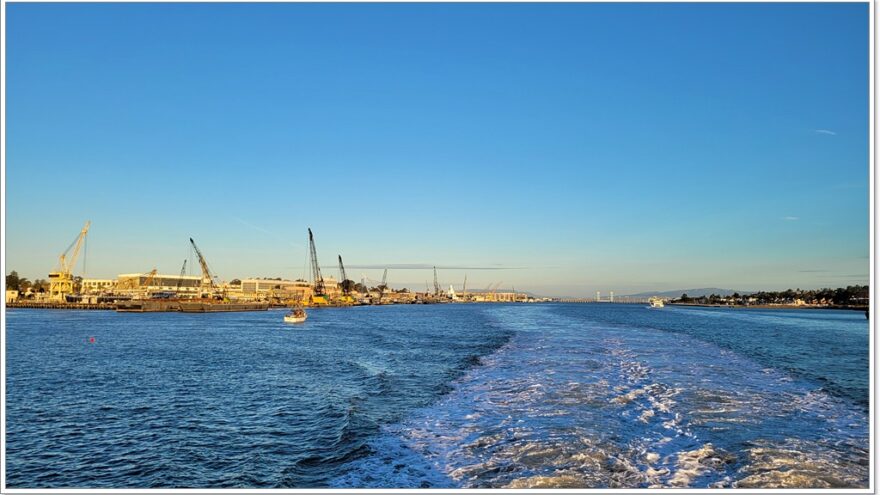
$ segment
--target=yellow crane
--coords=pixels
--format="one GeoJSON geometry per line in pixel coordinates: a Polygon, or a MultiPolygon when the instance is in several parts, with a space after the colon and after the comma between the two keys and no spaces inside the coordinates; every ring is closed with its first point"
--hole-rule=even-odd
{"type": "Polygon", "coordinates": [[[153,268],[151,271],[143,273],[135,277],[126,278],[120,281],[117,287],[117,290],[141,291],[145,293],[149,292],[149,285],[152,283],[158,272],[157,268],[153,268]]]}
{"type": "Polygon", "coordinates": [[[158,270],[154,267],[151,271],[146,274],[146,277],[142,285],[143,289],[144,289],[145,295],[149,295],[150,287],[153,282],[158,272],[158,270]]]}
{"type": "Polygon", "coordinates": [[[59,256],[59,263],[56,271],[50,272],[48,276],[50,285],[50,300],[58,302],[65,302],[67,294],[74,294],[74,283],[72,271],[76,264],[78,256],[90,227],[90,221],[87,221],[79,234],[63,253],[59,256]]]}

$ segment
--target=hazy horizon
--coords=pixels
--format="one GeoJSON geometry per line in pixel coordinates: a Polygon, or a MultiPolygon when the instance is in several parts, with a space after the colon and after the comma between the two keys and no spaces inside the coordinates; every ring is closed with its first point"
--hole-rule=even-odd
{"type": "Polygon", "coordinates": [[[380,279],[386,265],[391,286],[423,290],[438,265],[441,285],[480,290],[493,283],[546,296],[592,296],[709,287],[749,290],[838,287],[869,282],[868,4],[20,4],[7,4],[5,231],[6,272],[43,280],[87,219],[91,221],[85,275],[93,279],[140,272],[178,273],[193,236],[219,278],[280,277],[293,279],[307,275],[307,226],[314,231],[319,259],[330,276],[341,253],[351,279],[380,279]]]}

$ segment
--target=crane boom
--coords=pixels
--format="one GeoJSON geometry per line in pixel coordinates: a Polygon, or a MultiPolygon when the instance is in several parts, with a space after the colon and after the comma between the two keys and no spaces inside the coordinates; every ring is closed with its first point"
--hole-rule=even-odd
{"type": "Polygon", "coordinates": [[[158,270],[154,267],[151,271],[146,274],[145,275],[145,279],[142,285],[143,285],[144,288],[148,288],[152,283],[154,280],[158,272],[158,270]]]}
{"type": "Polygon", "coordinates": [[[213,276],[206,261],[204,257],[192,238],[189,239],[197,255],[198,260],[201,267],[202,274],[202,278],[201,283],[203,287],[214,288],[213,276]]]}
{"type": "Polygon", "coordinates": [[[338,259],[340,276],[340,281],[344,281],[347,280],[347,276],[345,270],[343,262],[341,255],[338,255],[338,259]]]}
{"type": "Polygon", "coordinates": [[[76,264],[77,258],[83,244],[85,238],[90,227],[90,221],[86,221],[85,225],[81,230],[77,237],[59,257],[60,272],[65,274],[70,275],[76,264]],[[68,262],[67,255],[73,248],[68,262]]]}
{"type": "Polygon", "coordinates": [[[318,296],[323,296],[325,293],[324,284],[317,258],[315,245],[312,231],[309,227],[308,229],[312,274],[314,286],[314,294],[318,296]]]}
{"type": "Polygon", "coordinates": [[[177,283],[176,288],[176,292],[179,292],[182,282],[184,275],[185,277],[187,259],[184,259],[183,263],[177,283]]]}
{"type": "Polygon", "coordinates": [[[339,269],[341,278],[339,284],[342,290],[344,295],[350,295],[355,289],[355,281],[348,279],[343,262],[341,255],[338,255],[339,269]]]}

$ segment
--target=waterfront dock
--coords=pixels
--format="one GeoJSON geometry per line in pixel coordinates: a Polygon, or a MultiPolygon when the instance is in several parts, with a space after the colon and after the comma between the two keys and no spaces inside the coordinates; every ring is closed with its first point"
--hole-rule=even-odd
{"type": "Polygon", "coordinates": [[[21,301],[15,302],[7,302],[5,307],[9,308],[51,309],[80,310],[116,310],[116,303],[77,303],[55,302],[43,302],[21,301]]]}

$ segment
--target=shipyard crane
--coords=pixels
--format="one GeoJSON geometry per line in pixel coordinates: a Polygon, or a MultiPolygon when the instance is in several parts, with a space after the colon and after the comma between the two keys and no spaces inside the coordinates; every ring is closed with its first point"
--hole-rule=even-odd
{"type": "Polygon", "coordinates": [[[383,274],[382,280],[380,285],[378,286],[379,294],[379,302],[381,303],[382,298],[385,290],[386,290],[387,286],[386,282],[388,269],[386,268],[385,267],[383,274]]]}
{"type": "Polygon", "coordinates": [[[141,273],[134,277],[120,278],[117,287],[118,290],[138,290],[143,287],[146,287],[152,280],[157,271],[154,267],[152,271],[141,273]],[[142,283],[142,278],[144,282],[142,283]]]}
{"type": "Polygon", "coordinates": [[[312,299],[313,303],[324,304],[328,303],[326,295],[324,284],[317,258],[315,245],[312,231],[308,227],[310,253],[312,277],[314,286],[312,299]]]}
{"type": "Polygon", "coordinates": [[[433,267],[434,275],[434,292],[435,296],[439,296],[440,294],[440,287],[438,281],[437,271],[436,266],[433,267]]]}
{"type": "Polygon", "coordinates": [[[210,269],[206,260],[192,238],[189,239],[196,253],[202,272],[201,285],[202,289],[206,289],[208,290],[215,289],[214,277],[210,270],[210,269]]]}
{"type": "Polygon", "coordinates": [[[59,262],[57,270],[49,273],[50,291],[50,300],[61,302],[66,301],[66,295],[74,293],[74,283],[72,271],[76,264],[78,256],[90,227],[90,221],[87,221],[79,234],[67,248],[59,257],[59,262]]]}
{"type": "Polygon", "coordinates": [[[343,262],[341,255],[338,255],[339,268],[340,274],[340,284],[342,291],[344,295],[349,295],[352,291],[355,284],[353,280],[348,279],[343,262]]]}
{"type": "Polygon", "coordinates": [[[185,277],[186,269],[187,259],[184,259],[183,263],[178,280],[177,282],[175,291],[179,293],[182,283],[184,275],[185,277]]]}
{"type": "Polygon", "coordinates": [[[158,272],[157,268],[154,267],[151,271],[147,273],[145,279],[143,283],[143,287],[148,288],[153,282],[158,272]]]}
{"type": "Polygon", "coordinates": [[[467,275],[465,275],[462,288],[462,293],[461,298],[462,300],[466,300],[466,289],[467,279],[467,275]]]}
{"type": "MultiPolygon", "coordinates": [[[[140,288],[144,289],[143,290],[143,296],[148,297],[150,296],[150,286],[154,281],[158,273],[158,269],[154,267],[151,271],[144,274],[144,280],[140,288]]],[[[140,279],[140,277],[137,278],[140,279]]]]}

